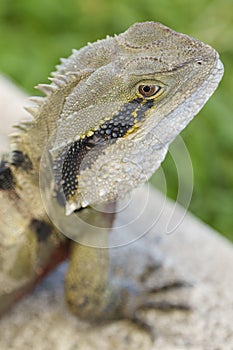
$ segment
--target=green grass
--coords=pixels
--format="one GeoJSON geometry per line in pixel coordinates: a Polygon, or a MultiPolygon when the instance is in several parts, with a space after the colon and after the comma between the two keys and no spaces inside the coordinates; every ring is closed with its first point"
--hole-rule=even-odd
{"type": "MultiPolygon", "coordinates": [[[[232,119],[233,103],[233,7],[233,0],[198,0],[194,1],[182,0],[112,0],[42,0],[38,1],[30,0],[0,0],[0,70],[9,76],[31,94],[36,94],[32,87],[39,82],[46,82],[46,78],[58,62],[58,57],[65,57],[69,55],[72,48],[80,48],[88,41],[94,41],[107,35],[121,32],[134,22],[148,20],[159,21],[177,30],[194,36],[216,48],[220,53],[225,66],[225,75],[219,89],[214,96],[189,126],[182,134],[191,156],[194,172],[194,188],[192,200],[189,209],[195,214],[233,241],[233,123],[232,119]]],[[[168,185],[168,193],[171,197],[176,198],[177,179],[176,170],[169,155],[163,165],[168,185]]]]}

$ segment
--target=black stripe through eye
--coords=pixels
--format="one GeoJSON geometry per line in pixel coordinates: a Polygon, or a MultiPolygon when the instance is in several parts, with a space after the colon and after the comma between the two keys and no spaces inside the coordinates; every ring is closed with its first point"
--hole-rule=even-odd
{"type": "Polygon", "coordinates": [[[56,167],[62,167],[62,181],[61,183],[66,199],[74,195],[78,185],[78,180],[77,178],[81,170],[84,170],[91,167],[96,160],[106,147],[116,142],[117,139],[124,137],[127,133],[133,127],[135,123],[143,120],[145,116],[145,112],[153,106],[153,101],[149,99],[146,103],[142,103],[142,98],[137,98],[123,105],[123,106],[118,112],[114,113],[111,119],[106,121],[95,130],[91,136],[87,136],[75,142],[69,146],[68,150],[63,151],[56,161],[56,167]]]}

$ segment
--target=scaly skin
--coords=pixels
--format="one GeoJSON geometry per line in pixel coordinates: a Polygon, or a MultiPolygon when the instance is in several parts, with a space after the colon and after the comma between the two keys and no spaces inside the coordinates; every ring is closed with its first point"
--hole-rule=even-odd
{"type": "MultiPolygon", "coordinates": [[[[0,256],[0,310],[3,311],[33,285],[49,270],[67,255],[67,247],[71,244],[70,264],[66,278],[66,296],[71,309],[81,318],[92,321],[124,317],[136,319],[137,310],[142,307],[150,291],[143,287],[144,273],[156,267],[156,262],[137,247],[139,259],[135,268],[132,256],[127,264],[125,257],[127,252],[125,248],[116,250],[107,248],[113,214],[104,214],[88,207],[95,204],[114,202],[143,182],[158,168],[166,153],[169,144],[199,111],[217,87],[223,73],[223,68],[216,51],[209,46],[185,35],[176,32],[158,23],[146,22],[133,25],[125,33],[90,44],[62,61],[53,75],[51,84],[38,86],[47,96],[43,98],[31,98],[36,107],[28,109],[34,118],[32,122],[19,125],[20,132],[12,136],[10,155],[3,157],[0,171],[0,210],[2,221],[0,232],[1,237],[0,256]],[[76,225],[78,216],[102,227],[96,236],[86,224],[76,225]],[[138,271],[139,280],[133,281],[129,273],[124,275],[125,264],[138,271]],[[70,238],[90,246],[71,241],[70,238]]],[[[180,283],[171,283],[171,287],[177,287],[180,283]]]]}

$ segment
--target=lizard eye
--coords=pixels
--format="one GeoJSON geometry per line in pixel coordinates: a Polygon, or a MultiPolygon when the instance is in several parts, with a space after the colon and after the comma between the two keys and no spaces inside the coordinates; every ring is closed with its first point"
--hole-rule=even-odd
{"type": "Polygon", "coordinates": [[[149,97],[153,96],[159,92],[161,88],[160,86],[155,85],[151,85],[147,84],[149,85],[139,85],[138,90],[141,96],[142,95],[144,97],[149,97]]]}

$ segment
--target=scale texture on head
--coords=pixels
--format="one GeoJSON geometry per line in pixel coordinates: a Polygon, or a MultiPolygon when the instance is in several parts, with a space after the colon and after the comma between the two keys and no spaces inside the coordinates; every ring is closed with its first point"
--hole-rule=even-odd
{"type": "Polygon", "coordinates": [[[98,41],[79,50],[74,50],[72,55],[58,66],[50,85],[42,84],[37,87],[46,94],[46,98],[32,98],[36,106],[29,109],[35,119],[27,125],[21,125],[22,132],[13,139],[13,147],[27,155],[34,169],[38,169],[42,158],[53,174],[50,180],[53,190],[58,191],[66,204],[66,211],[68,215],[75,210],[85,206],[122,197],[136,186],[146,181],[159,166],[165,155],[169,144],[195,116],[215,90],[223,74],[223,67],[216,51],[208,45],[188,36],[174,31],[159,23],[147,22],[134,24],[124,33],[98,41]]]}

